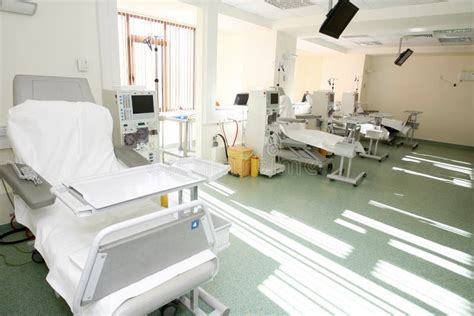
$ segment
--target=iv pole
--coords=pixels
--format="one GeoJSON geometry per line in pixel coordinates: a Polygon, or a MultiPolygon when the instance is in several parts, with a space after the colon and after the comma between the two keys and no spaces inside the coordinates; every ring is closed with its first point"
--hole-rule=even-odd
{"type": "MultiPolygon", "coordinates": [[[[160,97],[159,88],[159,74],[158,63],[159,59],[158,52],[158,45],[160,38],[158,35],[148,35],[144,40],[144,42],[149,48],[153,53],[154,50],[155,60],[155,77],[154,81],[155,85],[156,98],[158,119],[159,118],[160,110],[160,100],[159,95],[160,97]],[[154,41],[154,47],[152,46],[154,41]]],[[[163,162],[163,157],[161,151],[160,142],[160,138],[159,136],[157,141],[158,151],[158,161],[159,163],[163,162]]],[[[158,120],[158,131],[160,131],[159,119],[158,120]]]]}

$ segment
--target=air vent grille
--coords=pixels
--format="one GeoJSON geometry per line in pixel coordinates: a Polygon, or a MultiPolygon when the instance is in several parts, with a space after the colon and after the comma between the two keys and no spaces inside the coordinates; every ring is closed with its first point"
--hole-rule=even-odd
{"type": "Polygon", "coordinates": [[[316,4],[309,0],[265,0],[265,2],[274,6],[280,9],[285,10],[293,9],[311,6],[315,5],[316,4]]]}

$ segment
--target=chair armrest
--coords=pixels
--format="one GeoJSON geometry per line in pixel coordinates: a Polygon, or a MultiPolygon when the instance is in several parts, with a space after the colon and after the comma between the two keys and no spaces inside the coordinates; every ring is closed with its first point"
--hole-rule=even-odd
{"type": "Polygon", "coordinates": [[[121,147],[114,147],[114,151],[116,156],[118,160],[125,164],[128,167],[135,167],[142,166],[150,164],[148,160],[132,149],[123,146],[121,147]]]}
{"type": "MultiPolygon", "coordinates": [[[[10,186],[13,190],[15,194],[19,195],[31,209],[35,209],[43,207],[54,204],[56,197],[50,192],[51,186],[47,181],[42,178],[43,184],[36,185],[32,182],[27,180],[19,179],[12,166],[8,164],[4,165],[0,165],[0,178],[3,178],[10,186]]],[[[17,164],[20,166],[22,164],[17,164]]]]}
{"type": "Polygon", "coordinates": [[[296,119],[310,120],[313,119],[321,119],[322,116],[321,115],[305,114],[298,114],[300,115],[296,115],[296,119]]]}
{"type": "Polygon", "coordinates": [[[280,118],[279,117],[278,122],[283,123],[304,123],[307,122],[303,119],[299,119],[285,118],[284,118],[280,118]]]}

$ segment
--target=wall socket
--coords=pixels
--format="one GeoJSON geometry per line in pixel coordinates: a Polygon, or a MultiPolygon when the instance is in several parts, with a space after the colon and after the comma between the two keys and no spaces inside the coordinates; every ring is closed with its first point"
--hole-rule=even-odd
{"type": "Polygon", "coordinates": [[[88,63],[87,59],[83,58],[78,58],[77,61],[77,68],[79,72],[88,72],[88,63]]]}

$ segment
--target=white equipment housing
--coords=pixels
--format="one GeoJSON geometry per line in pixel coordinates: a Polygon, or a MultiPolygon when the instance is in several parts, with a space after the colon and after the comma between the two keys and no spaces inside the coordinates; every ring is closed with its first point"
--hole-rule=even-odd
{"type": "Polygon", "coordinates": [[[277,137],[279,130],[279,126],[277,122],[279,114],[279,93],[274,90],[259,90],[255,91],[251,91],[248,102],[248,111],[246,128],[245,133],[245,145],[252,148],[255,153],[260,157],[260,174],[270,177],[283,172],[285,170],[285,166],[276,162],[276,155],[278,152],[278,145],[273,142],[273,137],[277,137]]]}
{"type": "Polygon", "coordinates": [[[341,109],[340,111],[345,114],[349,114],[356,113],[358,109],[359,96],[359,92],[344,92],[342,95],[342,100],[341,109]]]}
{"type": "Polygon", "coordinates": [[[113,142],[115,146],[126,146],[135,150],[151,163],[160,162],[160,158],[159,151],[160,147],[159,140],[159,112],[156,100],[156,94],[154,91],[122,90],[103,90],[103,105],[108,108],[112,115],[114,123],[113,136],[113,142]]]}
{"type": "Polygon", "coordinates": [[[312,105],[311,114],[322,117],[320,118],[322,119],[314,121],[307,125],[307,128],[311,129],[315,129],[326,130],[328,125],[328,120],[330,116],[330,113],[334,107],[335,99],[335,95],[333,91],[323,90],[314,91],[312,95],[312,101],[313,99],[312,105]]]}

